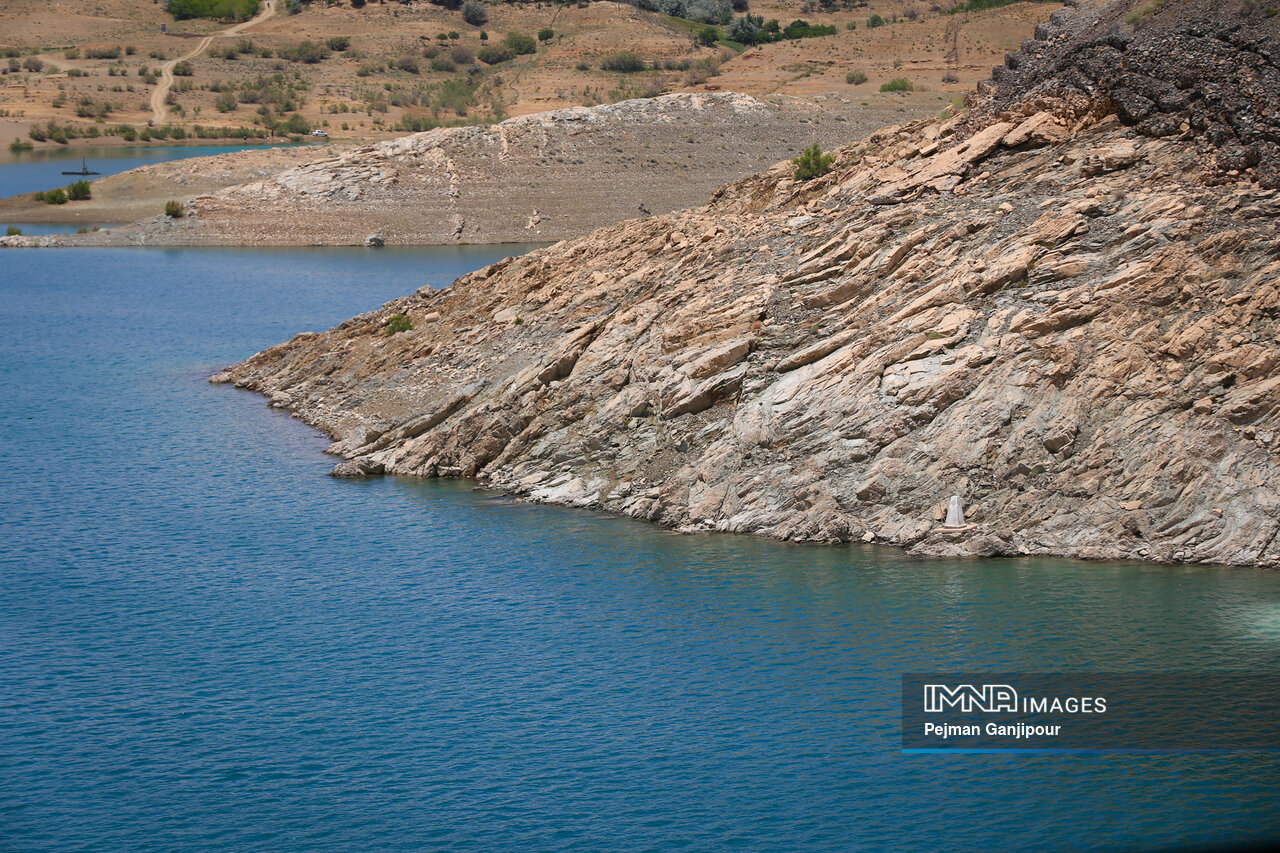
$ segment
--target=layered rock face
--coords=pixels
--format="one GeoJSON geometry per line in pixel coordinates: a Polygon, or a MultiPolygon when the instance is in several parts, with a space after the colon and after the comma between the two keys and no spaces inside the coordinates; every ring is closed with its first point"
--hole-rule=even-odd
{"type": "Polygon", "coordinates": [[[469,477],[529,499],[603,509],[683,529],[746,532],[789,540],[893,542],[921,554],[1043,554],[1280,566],[1280,238],[1275,227],[1280,195],[1243,175],[1206,185],[1216,167],[1194,141],[1141,136],[1101,103],[1040,93],[977,124],[969,117],[888,128],[839,153],[832,173],[795,184],[789,163],[725,188],[703,209],[627,222],[480,270],[442,291],[422,290],[321,334],[300,335],[213,378],[260,391],[334,437],[339,473],[469,477]],[[939,530],[950,494],[962,495],[971,528],[958,534],[939,530]],[[387,334],[396,314],[410,318],[413,330],[387,334]]]}

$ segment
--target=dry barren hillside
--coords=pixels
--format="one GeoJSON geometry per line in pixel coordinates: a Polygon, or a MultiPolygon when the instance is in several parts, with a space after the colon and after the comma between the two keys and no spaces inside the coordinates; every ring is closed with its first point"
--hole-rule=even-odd
{"type": "Polygon", "coordinates": [[[484,24],[466,22],[459,2],[317,2],[252,4],[270,13],[265,20],[231,34],[232,21],[173,20],[155,0],[3,0],[0,4],[0,145],[36,132],[34,145],[57,146],[57,126],[73,145],[78,134],[120,143],[196,134],[234,138],[247,133],[280,135],[320,127],[336,140],[369,141],[439,124],[487,122],[576,105],[592,105],[679,91],[735,91],[757,96],[833,94],[870,105],[904,107],[918,117],[948,104],[1002,60],[1056,4],[1022,2],[978,13],[944,14],[953,5],[881,0],[753,0],[663,0],[664,6],[698,18],[712,8],[721,12],[710,44],[698,41],[706,24],[622,3],[488,3],[484,24]],[[740,19],[749,13],[786,25],[797,18],[834,29],[827,35],[753,46],[733,41],[724,18],[740,19]],[[914,91],[881,93],[881,86],[894,79],[909,80],[914,91]],[[526,39],[515,51],[502,52],[509,36],[526,39]]]}
{"type": "Polygon", "coordinates": [[[1041,554],[1280,566],[1280,239],[1274,229],[1280,201],[1269,177],[1277,141],[1277,20],[1256,9],[1188,0],[1086,4],[1045,23],[965,117],[891,127],[840,151],[829,174],[799,183],[788,164],[725,188],[704,208],[624,223],[489,267],[441,291],[421,290],[321,334],[304,333],[213,377],[258,391],[333,436],[338,474],[467,477],[536,500],[603,509],[688,530],[726,530],[797,540],[886,542],[927,554],[1041,554]],[[944,501],[954,493],[965,499],[971,528],[941,532],[944,501]]]}

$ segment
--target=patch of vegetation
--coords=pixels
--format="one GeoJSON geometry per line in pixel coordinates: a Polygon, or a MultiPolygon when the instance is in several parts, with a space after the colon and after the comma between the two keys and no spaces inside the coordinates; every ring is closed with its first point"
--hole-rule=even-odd
{"type": "Polygon", "coordinates": [[[888,23],[880,14],[872,14],[868,20],[868,27],[872,29],[882,27],[888,23]]]}
{"type": "Polygon", "coordinates": [[[743,12],[748,8],[748,0],[635,0],[635,4],[642,9],[660,12],[664,14],[702,24],[712,23],[719,24],[727,24],[731,18],[734,11],[743,12]]]}
{"type": "Polygon", "coordinates": [[[30,141],[19,139],[13,139],[9,145],[9,150],[14,153],[18,153],[33,150],[34,146],[30,141]]]}
{"type": "Polygon", "coordinates": [[[795,167],[794,176],[796,181],[808,181],[826,174],[831,171],[831,167],[834,159],[833,155],[823,153],[819,144],[815,142],[807,148],[797,157],[792,160],[795,167]]]}
{"type": "Polygon", "coordinates": [[[479,50],[476,55],[479,60],[484,63],[490,65],[494,65],[514,59],[515,55],[513,51],[505,45],[487,45],[479,50]]]}
{"type": "Polygon", "coordinates": [[[118,46],[95,48],[86,48],[84,51],[84,56],[89,59],[118,59],[122,54],[122,47],[118,46]]]}
{"type": "Polygon", "coordinates": [[[69,200],[74,201],[87,200],[91,198],[91,190],[90,183],[86,180],[81,179],[73,183],[66,188],[66,192],[69,200]]]}
{"type": "Polygon", "coordinates": [[[170,200],[166,202],[164,209],[164,215],[171,219],[175,219],[182,218],[185,214],[185,210],[183,204],[176,200],[170,200]]]}
{"type": "Polygon", "coordinates": [[[735,19],[726,32],[727,39],[747,45],[756,45],[781,41],[835,35],[838,30],[832,25],[813,25],[801,19],[794,20],[784,28],[776,19],[767,21],[757,15],[747,14],[741,18],[735,19]]]}
{"type": "Polygon", "coordinates": [[[846,83],[850,85],[860,85],[867,82],[868,78],[865,72],[859,70],[849,72],[846,76],[846,83]]]}
{"type": "Polygon", "coordinates": [[[536,53],[537,47],[536,41],[533,37],[526,34],[512,32],[505,35],[504,39],[504,43],[516,55],[527,55],[536,53]]]}
{"type": "Polygon", "coordinates": [[[384,327],[386,336],[391,336],[398,333],[410,331],[414,328],[412,321],[405,313],[396,313],[387,321],[384,327]]]}
{"type": "Polygon", "coordinates": [[[194,18],[241,21],[247,20],[258,13],[261,0],[165,0],[165,8],[177,21],[194,18]]]}
{"type": "Polygon", "coordinates": [[[255,53],[255,45],[251,40],[242,38],[233,43],[222,45],[210,49],[210,55],[214,57],[229,60],[237,60],[241,54],[251,54],[255,53]]]}
{"type": "Polygon", "coordinates": [[[894,78],[880,86],[880,92],[907,92],[914,91],[914,87],[910,80],[901,77],[894,78]]]}
{"type": "Polygon", "coordinates": [[[352,40],[346,36],[337,36],[329,38],[325,43],[328,49],[334,52],[344,52],[349,49],[352,40]]]}
{"type": "Polygon", "coordinates": [[[283,59],[294,62],[300,62],[308,64],[316,64],[330,57],[331,51],[326,45],[307,40],[305,40],[291,48],[281,49],[277,54],[283,59]]]}
{"type": "Polygon", "coordinates": [[[235,110],[239,103],[239,99],[233,91],[225,91],[218,94],[215,98],[214,105],[217,110],[222,113],[226,113],[235,110]]]}
{"type": "Polygon", "coordinates": [[[607,71],[625,73],[633,73],[645,70],[647,66],[644,60],[632,51],[622,51],[603,57],[600,66],[602,70],[607,71]]]}
{"type": "MultiPolygon", "coordinates": [[[[980,11],[998,8],[1011,5],[1022,0],[966,0],[947,10],[947,14],[956,14],[966,12],[980,11]]],[[[1057,0],[1028,0],[1028,2],[1057,2],[1057,0]]]]}
{"type": "Polygon", "coordinates": [[[68,196],[65,190],[61,188],[58,188],[53,190],[36,192],[33,196],[33,200],[47,204],[58,205],[66,204],[68,200],[68,196]]]}
{"type": "Polygon", "coordinates": [[[553,29],[549,27],[546,27],[539,30],[537,34],[538,41],[549,41],[556,35],[553,29]]]}
{"type": "Polygon", "coordinates": [[[720,32],[716,27],[708,25],[698,32],[697,43],[702,46],[714,46],[720,39],[720,32]]]}
{"type": "Polygon", "coordinates": [[[469,0],[461,6],[461,14],[464,21],[473,26],[480,26],[488,22],[489,18],[488,10],[485,4],[473,0],[469,0]]]}
{"type": "Polygon", "coordinates": [[[194,75],[194,69],[191,63],[187,61],[178,62],[173,68],[172,72],[175,76],[184,77],[189,77],[194,75]]]}
{"type": "Polygon", "coordinates": [[[5,236],[22,236],[22,230],[18,226],[10,225],[6,230],[5,236]]]}

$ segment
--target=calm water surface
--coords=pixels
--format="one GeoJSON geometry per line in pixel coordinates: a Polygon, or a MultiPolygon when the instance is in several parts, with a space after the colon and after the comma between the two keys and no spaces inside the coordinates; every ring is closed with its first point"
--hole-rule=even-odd
{"type": "Polygon", "coordinates": [[[274,146],[264,145],[219,145],[140,147],[72,147],[13,153],[6,149],[0,150],[0,198],[64,186],[80,179],[76,176],[63,176],[62,170],[80,169],[82,160],[87,161],[89,169],[101,173],[86,179],[92,180],[154,163],[274,146]]]}
{"type": "Polygon", "coordinates": [[[885,549],[790,546],[731,536],[679,537],[639,523],[509,501],[456,483],[330,480],[324,439],[251,394],[205,383],[209,372],[302,330],[319,330],[425,284],[440,285],[510,249],[408,250],[39,250],[0,254],[0,850],[1015,850],[1138,849],[1280,835],[1280,759],[1264,756],[902,756],[896,724],[899,673],[935,670],[1274,670],[1280,662],[1280,576],[1257,572],[1029,560],[915,563],[885,549]]]}

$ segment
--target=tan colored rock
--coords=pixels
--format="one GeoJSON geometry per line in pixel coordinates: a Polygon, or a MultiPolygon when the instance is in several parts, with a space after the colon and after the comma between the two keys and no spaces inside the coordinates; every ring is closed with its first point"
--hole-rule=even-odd
{"type": "Polygon", "coordinates": [[[1270,215],[1210,218],[1204,212],[1272,201],[1189,179],[1203,164],[1195,145],[1152,144],[1150,157],[1114,121],[1081,126],[1049,147],[1001,147],[1018,128],[1003,121],[962,140],[929,123],[906,125],[837,153],[837,169],[820,181],[798,184],[781,168],[724,187],[705,208],[628,221],[491,266],[441,291],[411,294],[320,335],[298,336],[216,376],[266,394],[335,438],[333,453],[400,475],[469,477],[532,500],[602,509],[684,530],[720,530],[807,541],[876,541],[900,545],[921,556],[1036,554],[1280,566],[1280,244],[1270,215]],[[959,494],[976,526],[956,535],[936,534],[938,508],[959,494]],[[414,330],[387,337],[382,324],[397,311],[415,318],[414,330]],[[894,173],[883,165],[913,147],[920,151],[894,173]],[[968,180],[980,161],[986,180],[968,180]]]}

